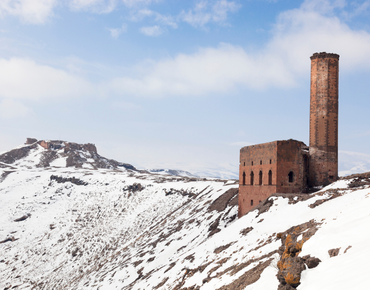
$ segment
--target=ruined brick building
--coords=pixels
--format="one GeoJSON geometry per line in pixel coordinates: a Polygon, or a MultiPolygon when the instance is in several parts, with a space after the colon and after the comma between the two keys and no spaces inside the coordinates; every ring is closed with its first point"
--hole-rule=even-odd
{"type": "Polygon", "coordinates": [[[242,216],[260,202],[275,193],[296,193],[307,192],[309,188],[328,184],[338,179],[338,91],[339,55],[331,53],[322,52],[313,54],[311,58],[310,114],[310,126],[309,147],[302,142],[291,139],[243,147],[240,151],[238,217],[242,216]]]}

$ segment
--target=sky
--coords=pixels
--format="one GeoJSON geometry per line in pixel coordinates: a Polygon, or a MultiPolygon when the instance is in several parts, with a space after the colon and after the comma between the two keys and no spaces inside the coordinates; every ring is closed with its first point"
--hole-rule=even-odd
{"type": "Polygon", "coordinates": [[[187,170],[193,173],[210,172],[238,174],[239,151],[242,146],[292,138],[309,144],[309,112],[310,56],[316,52],[331,52],[340,54],[339,97],[339,169],[341,175],[370,170],[370,131],[368,110],[370,106],[370,0],[347,1],[313,0],[300,1],[270,0],[188,0],[0,0],[0,153],[24,143],[27,137],[83,143],[94,143],[101,155],[142,168],[166,168],[187,170]]]}

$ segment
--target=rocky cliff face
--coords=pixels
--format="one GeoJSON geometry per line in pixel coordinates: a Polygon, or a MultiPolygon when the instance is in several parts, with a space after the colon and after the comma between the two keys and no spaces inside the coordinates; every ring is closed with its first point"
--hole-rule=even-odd
{"type": "Polygon", "coordinates": [[[27,138],[25,145],[0,155],[0,162],[8,165],[16,165],[32,167],[39,167],[43,168],[52,166],[55,167],[66,167],[85,168],[96,169],[100,168],[113,169],[123,168],[131,170],[136,170],[132,165],[115,161],[101,156],[97,153],[97,149],[95,145],[90,143],[82,144],[57,140],[48,141],[44,140],[39,140],[32,138],[27,138]]]}

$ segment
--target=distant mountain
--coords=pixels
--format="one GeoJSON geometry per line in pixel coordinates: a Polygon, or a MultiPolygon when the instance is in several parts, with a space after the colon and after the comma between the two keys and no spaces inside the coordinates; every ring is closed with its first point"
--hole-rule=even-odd
{"type": "Polygon", "coordinates": [[[151,173],[162,174],[177,176],[194,177],[200,177],[189,172],[181,170],[165,169],[147,169],[145,170],[151,173]]]}
{"type": "Polygon", "coordinates": [[[114,169],[123,168],[131,170],[136,170],[134,166],[100,156],[97,152],[96,146],[93,144],[80,144],[57,140],[50,141],[46,140],[38,140],[31,138],[27,138],[26,144],[0,155],[0,167],[25,167],[29,168],[64,167],[68,167],[94,169],[104,168],[107,169],[114,169]]]}

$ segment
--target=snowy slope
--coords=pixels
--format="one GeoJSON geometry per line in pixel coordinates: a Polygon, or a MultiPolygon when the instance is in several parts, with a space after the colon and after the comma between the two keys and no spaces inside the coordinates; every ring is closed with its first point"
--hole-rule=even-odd
{"type": "Polygon", "coordinates": [[[128,170],[124,168],[106,169],[25,166],[21,159],[15,164],[1,163],[0,177],[0,289],[67,289],[247,289],[262,290],[277,289],[279,284],[277,276],[283,238],[295,231],[298,241],[303,241],[301,257],[308,255],[322,260],[317,267],[302,271],[299,289],[367,289],[370,279],[367,274],[367,261],[370,255],[367,245],[370,241],[370,235],[367,230],[370,223],[370,175],[353,176],[339,181],[311,195],[276,195],[261,203],[259,207],[237,220],[237,186],[236,181],[202,179],[154,174],[128,170]],[[329,250],[338,249],[336,256],[330,257],[329,250]]]}

